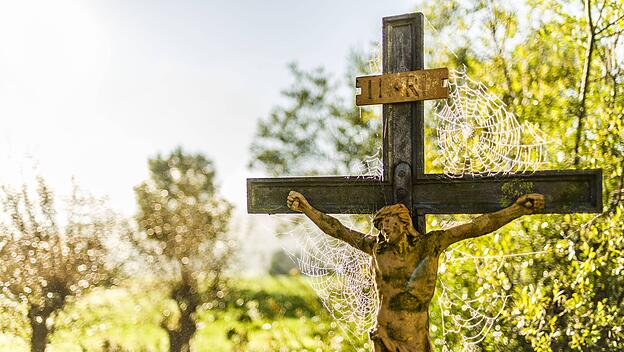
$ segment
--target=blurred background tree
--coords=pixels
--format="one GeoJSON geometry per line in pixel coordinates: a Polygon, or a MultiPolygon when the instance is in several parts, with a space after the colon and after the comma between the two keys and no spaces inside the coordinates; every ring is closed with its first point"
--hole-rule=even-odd
{"type": "Polygon", "coordinates": [[[168,296],[175,304],[162,312],[161,326],[168,332],[170,352],[189,352],[190,341],[197,329],[197,315],[202,306],[209,307],[213,301],[222,299],[225,295],[226,285],[225,272],[233,261],[235,242],[227,237],[228,227],[232,206],[218,195],[215,184],[215,170],[212,162],[200,154],[190,154],[178,148],[166,156],[159,155],[148,161],[150,178],[135,188],[138,205],[137,221],[140,233],[133,241],[149,267],[168,292],[168,296]]]}
{"type": "Polygon", "coordinates": [[[273,276],[282,275],[299,275],[299,269],[296,263],[288,253],[284,249],[280,249],[273,252],[271,256],[268,273],[273,276]]]}
{"type": "MultiPolygon", "coordinates": [[[[506,308],[486,337],[473,345],[485,351],[512,350],[537,351],[584,350],[602,350],[619,351],[624,349],[624,317],[620,312],[624,296],[624,230],[622,226],[624,173],[624,37],[624,9],[620,1],[528,1],[520,3],[470,0],[421,3],[414,10],[425,12],[427,19],[427,67],[465,68],[470,76],[485,83],[522,121],[529,121],[539,126],[549,137],[550,168],[602,168],[604,173],[603,195],[605,210],[599,215],[545,215],[508,225],[495,235],[471,241],[471,255],[499,259],[501,265],[482,264],[481,272],[470,271],[462,260],[447,262],[440,277],[461,296],[475,297],[485,285],[496,285],[509,297],[506,308]],[[533,253],[543,254],[502,259],[495,254],[533,253]]],[[[379,120],[371,110],[362,110],[361,115],[351,102],[345,103],[335,97],[339,82],[321,69],[306,72],[292,65],[294,84],[284,91],[285,103],[276,106],[268,117],[259,122],[255,141],[250,148],[254,159],[249,165],[273,175],[343,173],[380,145],[379,120]],[[361,139],[352,138],[355,131],[361,139]]],[[[436,158],[435,123],[431,108],[426,119],[426,172],[441,172],[443,166],[436,158]]],[[[453,350],[461,350],[464,339],[482,327],[463,326],[459,334],[445,334],[439,325],[432,327],[437,343],[453,350]]],[[[367,73],[366,59],[355,54],[350,60],[350,67],[360,67],[359,73],[367,73]]],[[[434,228],[449,217],[429,216],[429,228],[434,228]]],[[[438,307],[432,306],[433,322],[439,324],[444,317],[438,307]]],[[[348,82],[347,90],[353,92],[353,75],[348,82]]],[[[497,315],[486,307],[484,313],[497,315]]]]}
{"type": "Polygon", "coordinates": [[[109,256],[109,249],[105,243],[118,229],[118,222],[115,215],[104,206],[103,202],[84,193],[75,184],[71,196],[67,201],[67,218],[59,219],[53,193],[42,178],[38,178],[35,195],[26,184],[18,190],[5,186],[1,188],[3,209],[7,218],[0,225],[0,299],[12,301],[13,315],[19,316],[20,307],[25,307],[26,320],[31,330],[30,343],[32,352],[41,352],[46,350],[50,334],[54,332],[56,316],[70,300],[97,286],[113,284],[119,268],[109,256]]]}
{"type": "Polygon", "coordinates": [[[273,176],[333,174],[347,174],[360,166],[363,159],[376,153],[378,146],[377,140],[381,138],[381,123],[369,108],[360,109],[342,95],[340,90],[355,93],[354,77],[368,70],[369,63],[360,52],[353,51],[350,57],[347,79],[350,85],[345,86],[343,81],[333,78],[322,68],[306,71],[302,70],[295,64],[290,64],[289,68],[293,78],[293,85],[282,91],[282,95],[286,100],[285,105],[275,105],[268,117],[259,121],[255,138],[251,146],[251,155],[250,168],[262,170],[273,176]]]}

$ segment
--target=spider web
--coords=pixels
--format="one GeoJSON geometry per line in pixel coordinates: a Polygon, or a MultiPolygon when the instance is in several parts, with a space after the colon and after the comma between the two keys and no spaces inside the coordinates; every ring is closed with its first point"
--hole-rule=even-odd
{"type": "MultiPolygon", "coordinates": [[[[447,177],[456,178],[466,175],[477,176],[489,176],[511,174],[518,172],[534,172],[546,164],[546,135],[535,126],[527,122],[520,124],[516,117],[496,95],[491,94],[483,83],[472,79],[464,71],[452,70],[448,82],[450,98],[436,102],[435,112],[439,154],[437,163],[444,166],[444,173],[447,177]]],[[[501,269],[513,257],[537,255],[543,252],[532,252],[512,254],[501,253],[477,256],[471,254],[479,251],[472,242],[468,241],[446,250],[440,261],[438,281],[437,304],[440,314],[440,321],[432,323],[431,329],[434,333],[439,327],[442,337],[434,342],[445,351],[450,351],[454,345],[465,351],[479,350],[479,344],[489,335],[498,339],[502,334],[496,322],[506,308],[511,286],[507,277],[501,269]],[[461,281],[462,276],[469,277],[479,283],[477,291],[467,292],[461,281]],[[445,273],[447,266],[452,266],[455,271],[459,260],[462,265],[458,267],[466,273],[445,273]]],[[[460,225],[455,221],[446,221],[440,226],[444,229],[460,225]]],[[[488,247],[483,251],[488,254],[488,247]]]]}
{"type": "MultiPolygon", "coordinates": [[[[450,97],[436,106],[438,142],[444,173],[449,177],[468,175],[488,176],[536,170],[545,163],[545,140],[543,132],[529,123],[521,124],[498,97],[487,92],[485,85],[468,77],[465,72],[453,70],[449,82],[450,97]]],[[[325,234],[309,221],[292,221],[291,231],[285,233],[297,242],[296,251],[287,251],[302,273],[310,277],[311,285],[331,315],[350,340],[368,338],[368,332],[376,327],[380,302],[376,286],[372,257],[339,240],[325,234]]],[[[509,282],[500,270],[510,257],[540,254],[540,252],[478,256],[470,255],[472,243],[468,242],[446,251],[440,262],[439,289],[436,302],[440,311],[441,321],[432,323],[431,330],[441,329],[442,340],[434,342],[447,352],[456,340],[464,351],[478,350],[478,344],[491,333],[495,337],[501,334],[495,323],[507,306],[509,282]],[[485,282],[474,292],[467,293],[453,280],[449,280],[444,273],[446,267],[457,261],[472,263],[472,271],[478,280],[485,282]],[[493,272],[498,284],[488,283],[486,276],[493,272]]],[[[366,158],[358,171],[360,178],[382,179],[383,166],[379,150],[376,155],[366,158]]],[[[335,217],[346,225],[368,235],[376,235],[372,222],[372,216],[358,216],[339,215],[335,217]]],[[[447,222],[442,228],[454,227],[458,222],[447,222]]],[[[369,340],[367,347],[373,348],[369,340]]]]}
{"type": "MultiPolygon", "coordinates": [[[[309,277],[312,288],[337,324],[345,333],[350,342],[355,346],[355,341],[368,340],[368,332],[376,327],[380,302],[376,285],[372,257],[340,240],[327,235],[321,231],[310,221],[306,219],[304,221],[290,220],[289,231],[283,234],[293,239],[296,244],[293,250],[285,250],[297,264],[301,273],[309,277]]],[[[376,236],[377,232],[372,225],[372,215],[332,215],[348,227],[356,229],[365,234],[376,236]]],[[[358,170],[359,178],[381,179],[383,173],[380,149],[376,154],[365,159],[358,170]]],[[[364,346],[372,349],[372,344],[368,343],[364,346]]]]}
{"type": "MultiPolygon", "coordinates": [[[[434,333],[440,328],[442,337],[433,342],[442,348],[444,352],[453,350],[453,346],[459,347],[464,351],[480,351],[479,345],[486,337],[491,336],[495,339],[502,338],[501,327],[496,323],[507,307],[512,285],[503,268],[514,259],[548,253],[548,250],[507,254],[503,252],[490,254],[489,248],[481,248],[471,241],[465,241],[446,250],[441,257],[439,268],[437,295],[436,305],[440,312],[440,321],[432,321],[431,329],[434,333]],[[463,281],[467,276],[471,282],[478,282],[478,288],[473,292],[466,291],[463,281]],[[447,272],[449,266],[453,268],[453,273],[447,272]]],[[[457,221],[443,221],[440,228],[445,229],[459,225],[457,221]]]]}
{"type": "MultiPolygon", "coordinates": [[[[351,341],[358,340],[362,338],[376,326],[378,309],[380,305],[377,291],[372,263],[372,257],[339,240],[324,234],[307,220],[288,233],[297,241],[297,249],[289,253],[298,265],[301,273],[309,277],[312,287],[330,314],[351,341]]],[[[350,227],[357,227],[349,216],[335,216],[350,227]]]]}
{"type": "Polygon", "coordinates": [[[537,170],[545,164],[545,134],[534,125],[527,122],[520,124],[515,116],[497,96],[489,93],[483,83],[472,79],[463,71],[451,70],[448,82],[449,90],[449,98],[438,102],[434,113],[438,121],[437,129],[440,164],[444,166],[444,173],[450,177],[461,177],[466,174],[471,175],[487,176],[537,170]]]}
{"type": "MultiPolygon", "coordinates": [[[[454,347],[459,347],[463,351],[480,351],[479,343],[491,334],[495,339],[501,337],[500,326],[495,325],[499,317],[504,313],[510,294],[511,284],[503,269],[511,259],[545,253],[547,251],[530,252],[511,254],[500,253],[490,254],[490,247],[483,248],[470,241],[463,241],[446,250],[440,257],[435,303],[440,314],[440,318],[432,322],[431,329],[434,334],[440,328],[442,337],[435,340],[435,344],[441,347],[442,351],[452,351],[454,347]],[[466,291],[465,278],[477,283],[477,289],[472,292],[466,291]],[[448,271],[449,266],[452,270],[448,271]]],[[[464,222],[444,219],[445,217],[454,218],[455,216],[447,215],[438,217],[432,221],[432,225],[438,224],[438,218],[442,218],[439,229],[448,229],[459,225],[464,222]]],[[[498,236],[495,231],[494,236],[498,236]]]]}

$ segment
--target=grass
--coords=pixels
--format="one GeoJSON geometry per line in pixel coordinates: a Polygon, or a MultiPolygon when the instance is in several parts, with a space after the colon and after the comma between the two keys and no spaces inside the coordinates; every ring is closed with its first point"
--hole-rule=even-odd
{"type": "MultiPolygon", "coordinates": [[[[350,351],[363,349],[363,341],[349,341],[333,321],[304,278],[296,276],[279,276],[237,280],[221,301],[204,304],[198,315],[198,329],[192,341],[193,352],[232,351],[350,351]]],[[[136,282],[126,287],[95,290],[74,302],[70,302],[65,310],[55,318],[57,328],[52,336],[49,351],[55,352],[110,351],[167,351],[168,343],[166,333],[159,325],[162,312],[176,312],[171,302],[166,300],[161,291],[145,287],[136,282]]],[[[0,351],[13,352],[28,351],[28,341],[29,331],[21,314],[2,312],[0,316],[0,351]],[[14,324],[10,332],[3,328],[9,320],[14,324]]]]}

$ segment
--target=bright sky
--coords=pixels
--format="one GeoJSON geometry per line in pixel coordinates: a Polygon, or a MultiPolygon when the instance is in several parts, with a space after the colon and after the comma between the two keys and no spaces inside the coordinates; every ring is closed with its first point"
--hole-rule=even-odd
{"type": "Polygon", "coordinates": [[[287,62],[298,61],[305,69],[321,65],[342,76],[348,50],[353,47],[363,47],[380,37],[381,17],[412,11],[411,1],[284,1],[81,1],[61,0],[56,1],[4,1],[0,5],[0,160],[12,159],[2,169],[0,180],[15,180],[26,154],[38,161],[40,171],[58,189],[68,189],[72,174],[87,189],[99,195],[108,195],[114,208],[128,215],[134,213],[134,197],[132,188],[147,177],[146,160],[158,152],[166,153],[177,145],[204,153],[216,162],[222,194],[241,209],[245,207],[245,178],[251,175],[245,166],[249,160],[248,149],[259,117],[266,116],[273,105],[280,101],[279,92],[290,84],[287,62]]]}
{"type": "Polygon", "coordinates": [[[202,152],[215,161],[222,194],[236,205],[239,219],[246,213],[245,178],[255,176],[246,167],[250,157],[248,150],[259,118],[268,115],[271,107],[280,101],[280,92],[291,82],[286,63],[296,61],[304,68],[325,67],[342,78],[348,52],[353,47],[363,48],[381,36],[381,17],[413,11],[413,2],[405,0],[388,1],[362,0],[334,1],[195,1],[113,0],[87,1],[83,0],[31,1],[0,1],[0,161],[2,165],[0,182],[17,183],[35,160],[39,171],[61,195],[68,192],[72,175],[86,189],[94,194],[108,196],[112,207],[128,217],[135,212],[134,187],[147,177],[147,160],[158,152],[167,153],[180,144],[190,151],[202,152]]]}

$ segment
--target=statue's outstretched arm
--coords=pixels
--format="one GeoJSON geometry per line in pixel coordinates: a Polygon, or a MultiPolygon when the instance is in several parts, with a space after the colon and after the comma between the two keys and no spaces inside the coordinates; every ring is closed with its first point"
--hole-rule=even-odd
{"type": "Polygon", "coordinates": [[[493,232],[508,223],[521,216],[535,213],[542,209],[544,205],[544,197],[540,194],[527,194],[517,199],[513,205],[493,213],[484,214],[474,219],[470,222],[442,231],[434,231],[434,236],[438,236],[441,250],[445,249],[453,243],[470,238],[477,237],[493,232]]]}
{"type": "Polygon", "coordinates": [[[287,206],[294,211],[303,213],[325,233],[331,236],[341,240],[358,249],[368,254],[372,254],[374,242],[374,238],[353,230],[346,227],[338,220],[328,215],[323,213],[311,206],[305,197],[301,194],[292,190],[287,197],[287,206]]]}

